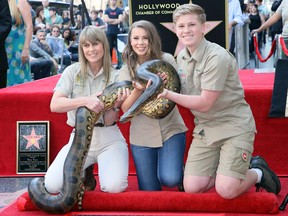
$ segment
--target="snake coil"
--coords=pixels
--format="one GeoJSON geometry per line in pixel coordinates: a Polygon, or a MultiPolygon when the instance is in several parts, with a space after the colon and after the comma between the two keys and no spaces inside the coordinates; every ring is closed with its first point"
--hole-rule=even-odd
{"type": "MultiPolygon", "coordinates": [[[[85,190],[84,183],[84,173],[83,166],[85,162],[90,145],[94,126],[102,113],[96,113],[89,110],[85,107],[79,107],[76,112],[75,133],[74,139],[64,163],[63,178],[63,186],[58,194],[51,194],[45,189],[44,178],[35,178],[31,180],[28,186],[28,193],[33,203],[39,208],[50,213],[65,213],[71,210],[78,201],[78,208],[82,210],[82,202],[85,190]]],[[[166,99],[156,99],[158,94],[162,91],[164,87],[176,92],[180,92],[180,82],[177,72],[171,64],[161,60],[153,60],[142,64],[137,71],[137,75],[142,81],[146,82],[151,79],[152,83],[135,102],[126,113],[123,114],[120,120],[122,123],[127,121],[140,112],[152,118],[162,118],[169,114],[176,104],[166,99]],[[167,81],[164,86],[161,78],[155,74],[159,72],[167,73],[168,77],[167,81]]],[[[123,81],[121,82],[116,82],[106,87],[99,98],[104,104],[104,108],[103,112],[112,108],[117,99],[117,95],[118,89],[123,87],[132,89],[132,82],[128,81],[123,81]]]]}

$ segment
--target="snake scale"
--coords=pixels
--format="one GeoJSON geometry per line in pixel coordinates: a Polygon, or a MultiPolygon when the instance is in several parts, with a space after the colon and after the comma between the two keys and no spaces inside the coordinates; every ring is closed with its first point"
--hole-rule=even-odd
{"type": "Polygon", "coordinates": [[[165,117],[171,112],[175,105],[175,103],[167,99],[163,98],[157,99],[157,95],[165,88],[174,92],[180,93],[180,80],[177,72],[175,68],[169,63],[163,60],[151,60],[144,63],[137,69],[137,77],[141,83],[146,83],[150,78],[152,81],[152,83],[134,103],[120,118],[120,122],[124,123],[128,121],[136,115],[141,112],[145,115],[151,118],[156,119],[160,119],[165,117]],[[164,73],[168,76],[164,85],[161,78],[156,73],[164,73]]]}
{"type": "MultiPolygon", "coordinates": [[[[96,113],[91,111],[85,107],[79,107],[76,112],[75,133],[73,142],[64,163],[63,178],[63,185],[61,191],[57,194],[51,194],[45,189],[44,178],[33,178],[28,185],[28,193],[33,203],[39,208],[49,213],[65,213],[71,210],[76,203],[78,203],[78,208],[82,210],[82,203],[85,189],[84,184],[84,172],[83,168],[90,145],[94,126],[102,113],[96,113]]],[[[169,114],[175,105],[176,104],[165,99],[157,99],[157,95],[162,91],[164,87],[175,92],[180,92],[180,82],[177,72],[172,65],[162,60],[151,60],[141,65],[137,70],[137,76],[142,82],[146,82],[151,79],[152,83],[135,102],[126,113],[123,114],[120,120],[122,122],[126,122],[134,116],[141,112],[152,118],[162,118],[169,114]],[[168,74],[167,82],[163,85],[162,79],[156,74],[158,72],[164,72],[168,74]]],[[[117,93],[119,88],[126,87],[132,89],[132,81],[122,81],[113,83],[105,88],[102,94],[98,97],[104,104],[104,108],[103,112],[112,108],[117,99],[117,93]]]]}

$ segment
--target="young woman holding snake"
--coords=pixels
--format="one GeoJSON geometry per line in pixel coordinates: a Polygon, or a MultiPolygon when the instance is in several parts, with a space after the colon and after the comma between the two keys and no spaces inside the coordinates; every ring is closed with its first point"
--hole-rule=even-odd
{"type": "MultiPolygon", "coordinates": [[[[58,82],[55,88],[50,107],[52,112],[67,112],[67,124],[73,127],[75,126],[75,115],[77,108],[84,106],[96,113],[103,112],[104,106],[98,97],[106,86],[117,81],[118,73],[112,68],[108,42],[105,33],[100,29],[94,26],[87,26],[81,32],[79,40],[79,55],[80,61],[69,66],[65,69],[58,82]]],[[[93,164],[97,162],[98,166],[100,188],[103,192],[116,193],[122,192],[127,188],[128,166],[128,151],[126,142],[119,129],[115,123],[118,119],[118,114],[119,108],[124,99],[129,95],[129,90],[125,87],[122,94],[118,90],[118,98],[113,108],[104,112],[94,126],[92,138],[89,151],[84,165],[84,169],[88,168],[90,174],[86,177],[84,184],[86,190],[93,190],[97,184],[93,174],[93,164]]],[[[60,191],[63,183],[63,168],[64,162],[73,141],[75,133],[73,129],[68,144],[63,147],[49,168],[45,176],[45,188],[50,193],[56,193],[60,191]]]]}
{"type": "MultiPolygon", "coordinates": [[[[139,189],[153,191],[162,189],[162,186],[173,187],[182,185],[183,175],[183,164],[186,140],[185,133],[187,129],[176,105],[173,110],[165,117],[159,120],[150,118],[141,113],[131,119],[130,136],[131,149],[136,169],[139,189]]],[[[128,34],[128,41],[122,55],[124,64],[119,72],[119,80],[136,80],[137,76],[136,72],[140,65],[150,60],[157,59],[165,60],[171,64],[176,68],[176,63],[172,55],[161,51],[161,42],[160,37],[154,25],[150,22],[142,20],[133,23],[128,34]]],[[[137,82],[133,82],[134,89],[124,102],[121,107],[124,113],[126,112],[142,93],[145,87],[137,82]]],[[[165,82],[166,74],[159,74],[165,82]]]]}
{"type": "Polygon", "coordinates": [[[237,197],[249,190],[255,184],[257,189],[262,188],[270,192],[277,194],[281,191],[281,185],[278,177],[269,167],[265,160],[259,156],[252,157],[254,141],[256,131],[254,118],[251,110],[244,98],[244,92],[238,74],[238,68],[236,60],[232,54],[222,47],[214,43],[207,41],[204,36],[205,30],[206,15],[204,10],[200,6],[193,4],[184,4],[177,8],[173,14],[173,20],[179,41],[186,46],[177,56],[178,72],[181,78],[181,87],[182,95],[165,89],[157,98],[165,98],[190,109],[195,117],[195,127],[193,133],[194,138],[189,150],[188,157],[186,162],[183,181],[185,192],[192,193],[201,193],[207,191],[214,186],[218,194],[223,198],[230,199],[237,197]]]}

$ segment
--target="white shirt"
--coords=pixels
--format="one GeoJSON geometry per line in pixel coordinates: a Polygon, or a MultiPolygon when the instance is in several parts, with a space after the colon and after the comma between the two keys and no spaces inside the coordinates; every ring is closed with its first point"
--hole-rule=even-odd
{"type": "MultiPolygon", "coordinates": [[[[244,23],[242,19],[242,12],[239,0],[228,0],[228,20],[230,24],[233,21],[237,22],[237,25],[243,25],[244,23]]],[[[232,32],[233,28],[229,30],[229,38],[228,36],[229,47],[230,47],[232,32]]]]}

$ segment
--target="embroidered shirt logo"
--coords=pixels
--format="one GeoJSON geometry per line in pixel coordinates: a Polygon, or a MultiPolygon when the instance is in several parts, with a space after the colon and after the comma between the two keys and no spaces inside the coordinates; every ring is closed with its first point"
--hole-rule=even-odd
{"type": "Polygon", "coordinates": [[[247,161],[247,156],[248,158],[247,152],[242,152],[242,159],[245,161],[247,161]]]}

